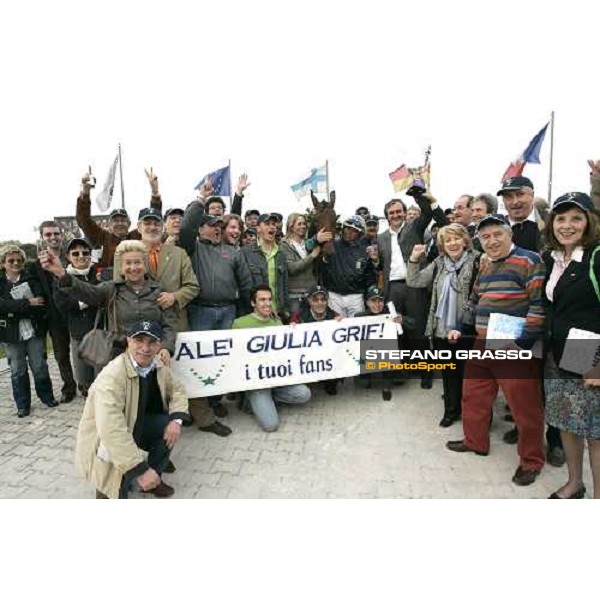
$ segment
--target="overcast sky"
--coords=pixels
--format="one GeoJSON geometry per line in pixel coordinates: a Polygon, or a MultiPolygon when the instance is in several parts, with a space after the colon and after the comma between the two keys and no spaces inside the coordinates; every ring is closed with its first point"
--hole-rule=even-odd
{"type": "MultiPolygon", "coordinates": [[[[294,3],[222,1],[212,3],[148,2],[143,3],[105,2],[22,2],[3,7],[0,30],[2,88],[0,138],[3,197],[0,239],[33,240],[33,227],[47,217],[74,214],[80,176],[90,163],[101,184],[120,141],[122,145],[126,207],[135,218],[151,195],[142,169],[152,166],[158,175],[165,207],[185,205],[193,196],[193,187],[203,175],[232,161],[233,176],[247,171],[251,182],[245,206],[287,213],[309,205],[297,202],[289,186],[329,158],[331,187],[337,190],[339,211],[345,215],[364,203],[377,214],[393,193],[388,173],[403,163],[419,166],[426,145],[432,144],[432,191],[446,207],[462,193],[496,192],[503,171],[556,111],[553,197],[570,190],[589,190],[587,158],[600,158],[600,127],[597,115],[597,22],[588,2],[555,3],[562,8],[530,2],[335,2],[306,0],[294,3]]],[[[549,135],[542,150],[542,164],[526,167],[539,195],[547,196],[549,135]]]]}

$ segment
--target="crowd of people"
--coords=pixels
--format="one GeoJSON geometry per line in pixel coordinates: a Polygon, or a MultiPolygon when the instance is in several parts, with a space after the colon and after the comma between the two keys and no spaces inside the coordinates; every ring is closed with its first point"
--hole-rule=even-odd
{"type": "MultiPolygon", "coordinates": [[[[587,445],[593,478],[593,497],[600,498],[600,369],[580,374],[560,368],[566,341],[572,328],[600,335],[600,161],[590,161],[592,191],[563,194],[549,207],[535,197],[532,181],[522,175],[505,180],[497,194],[463,195],[445,212],[426,190],[416,190],[412,207],[396,197],[380,207],[360,207],[334,228],[320,227],[306,214],[290,213],[284,230],[284,215],[249,208],[242,212],[249,179],[241,175],[228,215],[226,201],[213,194],[212,182],[207,176],[192,204],[164,211],[155,172],[146,172],[151,190],[150,205],[140,211],[135,229],[126,210],[114,208],[104,229],[91,216],[91,174],[84,175],[76,205],[76,219],[85,237],[66,240],[59,224],[51,220],[41,222],[39,259],[27,264],[24,251],[16,244],[0,248],[0,338],[10,365],[13,396],[20,419],[31,414],[30,368],[37,396],[48,409],[57,406],[46,361],[46,339],[49,335],[62,380],[60,403],[70,403],[78,394],[87,399],[78,434],[76,461],[80,470],[97,489],[97,497],[126,497],[133,488],[165,498],[175,491],[161,477],[176,468],[168,457],[184,426],[194,422],[200,431],[228,437],[233,431],[223,421],[229,412],[221,397],[188,398],[170,368],[177,332],[265,327],[387,313],[391,300],[403,332],[398,343],[413,350],[485,348],[491,314],[524,318],[522,332],[504,348],[531,349],[538,340],[544,340],[544,361],[532,361],[514,373],[489,358],[459,360],[455,371],[443,373],[443,411],[439,425],[446,428],[462,418],[463,438],[446,443],[448,451],[488,455],[494,403],[502,390],[507,419],[516,424],[503,441],[517,445],[519,463],[512,480],[517,485],[532,485],[546,462],[557,467],[567,464],[568,480],[551,498],[584,498],[583,474],[584,449],[587,445]],[[113,333],[110,361],[107,365],[84,360],[79,349],[86,336],[99,328],[113,333]],[[499,214],[499,196],[507,214],[499,214]],[[384,218],[388,229],[378,231],[384,218]]],[[[311,386],[294,384],[244,392],[237,403],[268,433],[278,428],[277,403],[303,404],[311,400],[311,386]]],[[[358,386],[382,385],[382,399],[391,400],[394,381],[374,374],[356,377],[358,386]]],[[[334,377],[323,384],[327,394],[338,394],[338,381],[334,377]]],[[[432,389],[431,374],[421,375],[421,388],[432,389]]]]}

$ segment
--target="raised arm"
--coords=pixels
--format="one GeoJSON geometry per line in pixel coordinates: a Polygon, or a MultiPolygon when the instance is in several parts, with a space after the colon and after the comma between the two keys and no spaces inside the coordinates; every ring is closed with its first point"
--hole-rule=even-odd
{"type": "Polygon", "coordinates": [[[90,179],[91,174],[87,171],[82,178],[80,194],[77,199],[76,208],[76,219],[79,226],[85,235],[90,241],[92,245],[98,247],[102,246],[107,247],[110,236],[110,233],[99,226],[91,216],[90,179]]]}
{"type": "Polygon", "coordinates": [[[434,278],[436,265],[435,261],[425,266],[421,259],[426,251],[426,246],[422,244],[416,244],[413,248],[407,266],[406,282],[409,287],[418,288],[427,288],[432,282],[434,278]]]}

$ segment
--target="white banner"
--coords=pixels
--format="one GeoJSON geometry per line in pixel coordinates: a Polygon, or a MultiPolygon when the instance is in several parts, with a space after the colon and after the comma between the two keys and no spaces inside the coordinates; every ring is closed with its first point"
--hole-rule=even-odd
{"type": "Polygon", "coordinates": [[[175,374],[184,386],[189,397],[203,397],[231,392],[258,389],[337,378],[354,376],[360,374],[360,342],[366,340],[397,339],[396,328],[389,315],[325,321],[320,323],[233,330],[187,332],[178,334],[172,367],[175,374]]]}

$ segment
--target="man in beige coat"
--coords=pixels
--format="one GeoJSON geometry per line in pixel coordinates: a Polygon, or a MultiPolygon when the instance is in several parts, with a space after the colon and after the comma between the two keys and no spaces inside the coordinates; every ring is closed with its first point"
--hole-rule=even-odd
{"type": "Polygon", "coordinates": [[[170,452],[179,438],[183,422],[189,422],[188,401],[184,389],[175,379],[170,369],[155,359],[161,347],[162,327],[155,321],[139,321],[132,326],[127,336],[127,351],[109,363],[101,372],[91,386],[78,431],[76,450],[76,465],[80,474],[96,487],[96,498],[127,498],[128,491],[135,490],[161,497],[171,496],[175,490],[161,480],[162,472],[173,472],[175,468],[169,460],[170,452]]]}

